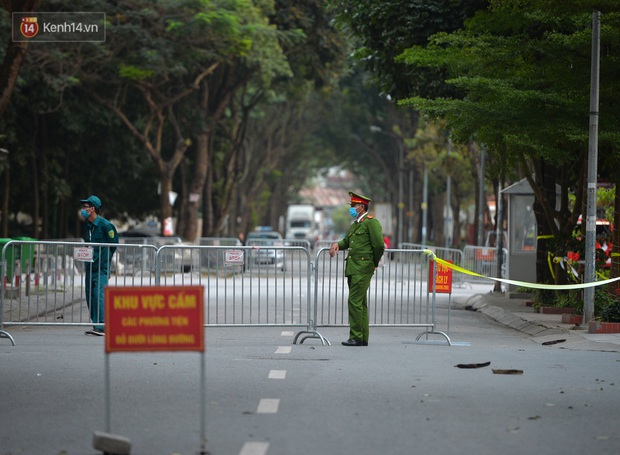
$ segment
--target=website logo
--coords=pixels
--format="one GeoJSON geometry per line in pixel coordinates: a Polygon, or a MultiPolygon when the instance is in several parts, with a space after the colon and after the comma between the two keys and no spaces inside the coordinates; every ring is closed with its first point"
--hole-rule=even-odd
{"type": "Polygon", "coordinates": [[[37,17],[22,17],[20,27],[19,29],[21,33],[25,38],[29,39],[34,37],[38,34],[39,30],[38,20],[37,17]]]}
{"type": "Polygon", "coordinates": [[[102,12],[39,12],[35,13],[15,12],[12,16],[12,42],[104,42],[106,38],[106,15],[102,12]]]}

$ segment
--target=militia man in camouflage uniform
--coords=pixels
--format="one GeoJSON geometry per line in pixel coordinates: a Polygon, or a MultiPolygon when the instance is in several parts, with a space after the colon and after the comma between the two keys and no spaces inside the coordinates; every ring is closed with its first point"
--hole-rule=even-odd
{"type": "Polygon", "coordinates": [[[349,250],[346,260],[345,273],[349,287],[348,308],[350,330],[349,339],[341,343],[345,346],[368,346],[369,328],[367,294],[373,274],[378,265],[384,251],[384,243],[381,225],[377,219],[367,213],[371,199],[350,191],[350,215],[356,220],[351,226],[348,232],[343,239],[332,244],[330,248],[330,256],[334,257],[340,250],[349,250]]]}

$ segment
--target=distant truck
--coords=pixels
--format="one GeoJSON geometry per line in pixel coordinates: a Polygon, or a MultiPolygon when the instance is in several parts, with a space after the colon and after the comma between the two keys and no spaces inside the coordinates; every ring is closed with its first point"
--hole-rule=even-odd
{"type": "Polygon", "coordinates": [[[287,210],[285,236],[286,239],[308,240],[313,247],[317,234],[317,224],[315,218],[316,211],[314,206],[310,205],[290,205],[287,210]]]}

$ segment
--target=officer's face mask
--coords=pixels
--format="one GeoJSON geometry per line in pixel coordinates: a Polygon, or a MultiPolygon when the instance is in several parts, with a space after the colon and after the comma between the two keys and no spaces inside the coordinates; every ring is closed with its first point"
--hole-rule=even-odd
{"type": "Polygon", "coordinates": [[[89,206],[83,206],[81,210],[80,211],[80,216],[84,219],[86,220],[89,216],[90,212],[88,211],[93,209],[89,206]]]}
{"type": "Polygon", "coordinates": [[[357,211],[356,207],[350,207],[349,212],[349,213],[352,218],[357,218],[357,211]]]}

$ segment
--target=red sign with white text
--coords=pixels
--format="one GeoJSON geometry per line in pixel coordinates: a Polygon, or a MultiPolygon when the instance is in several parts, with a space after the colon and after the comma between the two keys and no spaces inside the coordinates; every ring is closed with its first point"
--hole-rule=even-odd
{"type": "Polygon", "coordinates": [[[204,286],[163,286],[141,287],[118,287],[106,286],[105,291],[105,304],[106,352],[139,351],[204,351],[204,286]]]}
{"type": "MultiPolygon", "coordinates": [[[[434,272],[434,267],[437,263],[437,274],[436,278],[435,289],[436,293],[447,293],[451,294],[452,290],[452,269],[445,265],[431,261],[429,269],[429,292],[433,291],[432,290],[432,283],[434,272]]],[[[445,261],[451,263],[453,261],[445,261]]]]}

